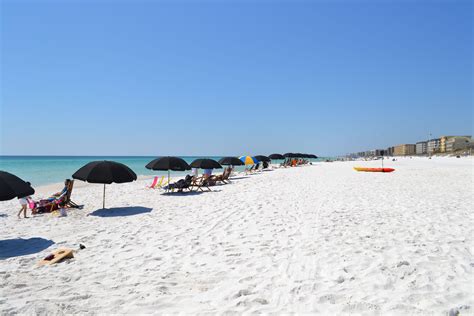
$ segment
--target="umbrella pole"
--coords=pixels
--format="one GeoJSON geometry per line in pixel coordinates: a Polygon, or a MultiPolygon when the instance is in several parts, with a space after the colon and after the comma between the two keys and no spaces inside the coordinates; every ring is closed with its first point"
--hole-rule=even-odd
{"type": "Polygon", "coordinates": [[[105,185],[104,183],[103,192],[103,209],[105,209],[105,185]]]}
{"type": "Polygon", "coordinates": [[[168,187],[167,185],[168,190],[166,191],[169,191],[170,185],[170,171],[168,168],[168,187]]]}

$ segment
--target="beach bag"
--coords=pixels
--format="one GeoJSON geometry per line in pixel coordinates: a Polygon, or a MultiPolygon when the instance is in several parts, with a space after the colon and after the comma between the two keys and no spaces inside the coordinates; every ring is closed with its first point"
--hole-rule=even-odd
{"type": "Polygon", "coordinates": [[[36,203],[30,198],[26,198],[27,200],[28,205],[29,209],[34,209],[36,207],[36,203]]]}
{"type": "Polygon", "coordinates": [[[60,208],[59,211],[59,216],[61,217],[65,217],[67,216],[67,212],[65,208],[60,208]]]}

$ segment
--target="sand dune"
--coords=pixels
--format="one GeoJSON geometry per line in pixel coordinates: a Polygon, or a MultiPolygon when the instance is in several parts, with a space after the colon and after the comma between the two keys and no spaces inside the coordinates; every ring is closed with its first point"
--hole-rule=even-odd
{"type": "Polygon", "coordinates": [[[442,314],[458,310],[463,314],[474,314],[473,283],[473,159],[435,158],[429,159],[401,159],[386,164],[397,169],[393,174],[358,173],[352,170],[353,165],[378,166],[379,162],[345,162],[323,163],[307,167],[282,169],[241,177],[228,185],[213,187],[213,192],[167,195],[144,187],[150,180],[141,180],[131,184],[111,185],[107,187],[107,210],[101,210],[101,185],[84,185],[75,189],[72,200],[85,204],[84,210],[71,210],[68,217],[58,218],[48,214],[24,220],[16,219],[17,201],[0,203],[0,280],[0,313],[37,313],[52,314],[75,313],[217,313],[234,312],[350,314],[442,314]],[[80,242],[88,248],[76,252],[74,259],[50,267],[35,267],[36,262],[58,247],[78,248],[80,242]]]}

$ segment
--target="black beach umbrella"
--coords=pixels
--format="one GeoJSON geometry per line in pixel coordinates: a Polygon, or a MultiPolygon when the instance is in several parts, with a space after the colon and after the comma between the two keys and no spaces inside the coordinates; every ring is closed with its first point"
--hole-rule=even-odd
{"type": "Polygon", "coordinates": [[[146,167],[147,169],[156,170],[166,170],[181,171],[190,170],[191,168],[186,161],[178,157],[174,157],[166,156],[167,157],[162,157],[155,159],[147,164],[146,167]]]}
{"type": "Polygon", "coordinates": [[[313,154],[308,155],[310,156],[310,158],[316,159],[319,157],[313,154]]]}
{"type": "Polygon", "coordinates": [[[10,200],[14,198],[20,198],[35,194],[35,190],[30,186],[30,184],[24,181],[18,177],[12,174],[5,171],[0,171],[0,201],[5,201],[10,200]]]}
{"type": "Polygon", "coordinates": [[[271,159],[280,160],[286,159],[284,158],[286,157],[280,154],[273,154],[269,155],[270,160],[271,159]]]}
{"type": "Polygon", "coordinates": [[[212,159],[196,159],[189,165],[193,168],[208,169],[219,169],[223,167],[216,161],[212,159]]]}
{"type": "Polygon", "coordinates": [[[283,156],[286,158],[295,158],[297,157],[295,153],[285,153],[283,156]]]}
{"type": "Polygon", "coordinates": [[[105,208],[105,185],[113,183],[124,183],[131,182],[137,180],[137,175],[127,166],[121,163],[116,162],[112,161],[107,161],[94,161],[87,164],[76,171],[72,176],[72,178],[84,181],[91,183],[99,183],[104,184],[103,195],[103,208],[105,208]]]}
{"type": "Polygon", "coordinates": [[[170,170],[177,171],[181,171],[190,170],[191,168],[186,161],[185,162],[182,158],[169,156],[164,156],[166,157],[161,157],[154,160],[150,162],[145,166],[147,169],[156,170],[168,171],[168,184],[170,180],[170,170]]]}
{"type": "Polygon", "coordinates": [[[258,160],[264,162],[269,162],[272,160],[268,157],[263,155],[255,155],[257,156],[253,156],[258,160]]]}
{"type": "Polygon", "coordinates": [[[221,158],[218,162],[222,165],[230,165],[234,166],[243,165],[245,164],[237,157],[223,157],[225,158],[221,158]]]}

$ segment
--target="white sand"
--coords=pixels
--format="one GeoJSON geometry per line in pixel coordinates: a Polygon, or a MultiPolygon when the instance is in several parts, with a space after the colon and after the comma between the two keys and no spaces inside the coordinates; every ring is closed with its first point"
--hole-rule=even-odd
{"type": "Polygon", "coordinates": [[[57,218],[48,214],[24,220],[17,220],[18,201],[0,203],[0,306],[0,314],[19,313],[164,313],[285,312],[335,314],[442,314],[459,310],[461,315],[474,313],[473,282],[473,160],[469,158],[414,158],[385,163],[398,169],[393,174],[359,173],[352,170],[352,165],[379,166],[380,161],[319,163],[315,166],[275,170],[236,180],[230,185],[214,187],[211,193],[175,195],[169,196],[144,188],[147,181],[107,186],[107,207],[133,207],[98,212],[100,216],[87,216],[101,207],[102,186],[97,185],[76,186],[72,200],[86,205],[83,210],[71,210],[67,218],[57,218]],[[49,267],[35,267],[36,262],[58,247],[77,248],[79,243],[86,245],[86,249],[77,252],[74,259],[49,267]],[[41,237],[30,242],[19,240],[23,248],[7,249],[12,239],[41,237]],[[34,253],[12,257],[25,251],[34,253]],[[50,239],[54,244],[44,249],[50,239]]]}

